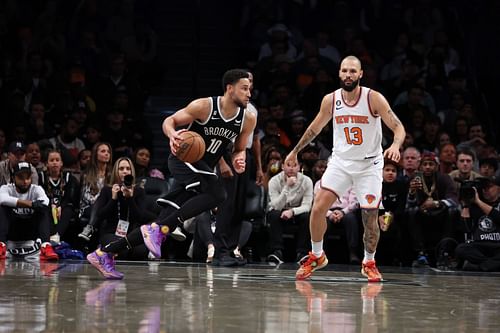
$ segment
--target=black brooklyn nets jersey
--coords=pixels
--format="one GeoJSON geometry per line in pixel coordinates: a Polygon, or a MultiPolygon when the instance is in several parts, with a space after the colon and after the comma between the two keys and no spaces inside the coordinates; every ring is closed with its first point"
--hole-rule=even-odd
{"type": "Polygon", "coordinates": [[[245,113],[245,109],[239,108],[237,114],[230,119],[225,119],[220,111],[220,97],[214,96],[212,99],[212,111],[208,119],[204,122],[195,121],[189,126],[189,130],[197,132],[201,135],[205,142],[206,151],[202,159],[211,167],[215,167],[221,157],[230,143],[232,143],[241,131],[243,124],[245,113]]]}

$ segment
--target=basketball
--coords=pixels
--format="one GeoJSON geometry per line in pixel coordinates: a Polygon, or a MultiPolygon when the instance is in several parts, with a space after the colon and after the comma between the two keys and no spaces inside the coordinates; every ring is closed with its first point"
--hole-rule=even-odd
{"type": "Polygon", "coordinates": [[[177,158],[184,162],[193,163],[198,161],[204,156],[205,150],[205,143],[202,137],[198,133],[191,131],[187,131],[180,134],[183,139],[176,153],[177,158]]]}

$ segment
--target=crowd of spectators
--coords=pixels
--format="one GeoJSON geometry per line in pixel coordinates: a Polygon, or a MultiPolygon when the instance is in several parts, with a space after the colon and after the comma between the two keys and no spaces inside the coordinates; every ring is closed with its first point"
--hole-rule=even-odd
{"type": "MultiPolygon", "coordinates": [[[[251,102],[259,109],[257,134],[262,144],[263,186],[267,192],[274,176],[279,175],[284,156],[294,146],[318,111],[323,96],[339,87],[337,73],[341,59],[347,55],[356,55],[361,61],[364,72],[361,84],[383,93],[407,130],[401,165],[390,164],[398,179],[397,189],[392,189],[393,178],[384,179],[384,205],[391,205],[391,195],[398,194],[397,210],[392,225],[385,225],[381,210],[381,227],[391,231],[391,236],[383,236],[380,243],[391,241],[388,264],[407,264],[401,254],[405,251],[417,264],[438,263],[444,253],[431,254],[424,244],[419,224],[422,205],[413,195],[433,179],[449,178],[457,181],[452,197],[439,190],[424,197],[426,218],[441,216],[444,210],[428,217],[431,205],[449,208],[451,223],[432,245],[434,249],[442,238],[452,238],[458,243],[465,241],[453,227],[460,218],[455,209],[460,209],[459,184],[480,175],[489,179],[498,174],[498,155],[494,127],[489,120],[489,110],[475,81],[470,52],[466,46],[461,21],[465,18],[461,2],[417,0],[412,2],[396,1],[256,1],[242,2],[240,14],[241,64],[255,75],[251,102]],[[403,250],[392,244],[412,244],[413,248],[403,250]],[[421,177],[419,185],[410,186],[415,177],[421,177]]],[[[24,160],[32,164],[32,183],[38,183],[38,175],[51,173],[49,151],[57,150],[64,171],[72,174],[80,186],[79,207],[75,207],[76,216],[87,219],[81,226],[93,219],[85,208],[94,203],[100,190],[110,183],[110,168],[119,157],[130,157],[138,177],[168,177],[168,170],[149,169],[153,138],[143,115],[145,102],[153,85],[160,84],[161,71],[157,68],[157,37],[149,18],[155,7],[147,7],[153,3],[128,0],[70,2],[54,0],[44,2],[30,1],[5,2],[0,7],[0,105],[3,110],[0,125],[0,151],[3,162],[2,169],[3,184],[9,182],[9,168],[24,160]],[[107,153],[98,151],[103,146],[108,147],[107,153]]],[[[316,183],[324,171],[332,144],[331,127],[326,127],[316,140],[301,153],[301,173],[316,183]]],[[[332,207],[332,214],[327,217],[332,223],[357,217],[355,205],[346,212],[345,207],[332,207]]],[[[352,262],[357,261],[356,232],[349,231],[348,253],[352,262]]],[[[274,236],[270,251],[281,250],[282,244],[274,236]]],[[[306,251],[302,245],[297,250],[297,259],[306,251]]],[[[446,247],[447,257],[453,257],[451,251],[446,247]]],[[[383,144],[391,144],[388,135],[383,144]]]]}

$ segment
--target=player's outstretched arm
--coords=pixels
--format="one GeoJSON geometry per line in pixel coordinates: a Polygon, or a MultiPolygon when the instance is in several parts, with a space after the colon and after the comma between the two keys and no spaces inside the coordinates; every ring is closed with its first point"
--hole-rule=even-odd
{"type": "Polygon", "coordinates": [[[315,118],[308,127],[301,138],[297,144],[288,155],[285,160],[285,164],[290,163],[294,166],[297,161],[297,154],[312,141],[321,131],[332,118],[332,112],[333,94],[331,93],[324,96],[320,107],[320,111],[315,118]]]}
{"type": "Polygon", "coordinates": [[[394,161],[398,162],[400,158],[400,148],[404,141],[406,134],[403,124],[400,120],[392,110],[389,104],[383,95],[378,92],[374,91],[370,96],[370,103],[375,111],[375,112],[379,114],[381,118],[385,125],[393,131],[394,135],[393,142],[389,148],[384,152],[384,157],[388,158],[394,161]]]}

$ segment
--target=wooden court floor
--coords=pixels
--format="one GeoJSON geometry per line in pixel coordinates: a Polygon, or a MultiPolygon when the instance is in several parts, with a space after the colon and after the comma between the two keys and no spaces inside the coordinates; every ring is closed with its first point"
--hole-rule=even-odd
{"type": "Polygon", "coordinates": [[[202,264],[161,262],[119,262],[116,268],[126,274],[122,281],[106,281],[85,261],[64,261],[57,263],[45,263],[7,260],[0,263],[0,332],[271,332],[500,332],[500,274],[446,272],[430,269],[413,270],[409,268],[380,267],[385,279],[383,283],[368,284],[358,271],[358,267],[343,265],[330,265],[325,269],[317,272],[309,282],[298,282],[294,280],[295,265],[270,266],[266,264],[250,265],[238,268],[215,267],[202,264]]]}

